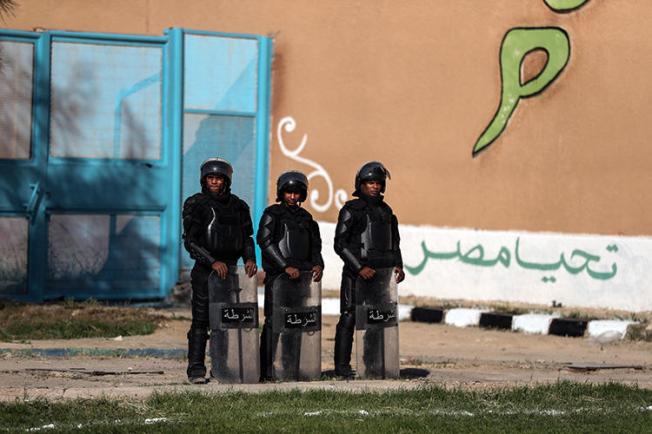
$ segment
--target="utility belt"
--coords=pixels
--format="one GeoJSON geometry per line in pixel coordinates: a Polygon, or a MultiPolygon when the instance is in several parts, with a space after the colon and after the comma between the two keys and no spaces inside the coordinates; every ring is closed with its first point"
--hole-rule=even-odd
{"type": "Polygon", "coordinates": [[[389,265],[382,265],[385,266],[392,266],[395,261],[395,252],[390,248],[382,250],[380,249],[366,249],[364,243],[356,243],[351,245],[355,250],[353,251],[358,251],[362,260],[367,263],[382,264],[391,264],[389,265]]]}
{"type": "MultiPolygon", "coordinates": [[[[229,257],[228,259],[225,258],[220,256],[213,253],[212,255],[213,257],[216,261],[225,263],[228,267],[237,266],[239,256],[234,258],[229,257]]],[[[211,270],[212,268],[212,264],[206,264],[202,262],[198,261],[195,262],[195,267],[202,268],[202,269],[211,270]]]]}

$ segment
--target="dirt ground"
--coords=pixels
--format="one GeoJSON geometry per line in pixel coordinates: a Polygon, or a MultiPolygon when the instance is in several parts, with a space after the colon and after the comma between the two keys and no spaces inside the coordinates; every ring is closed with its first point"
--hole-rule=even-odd
{"type": "MultiPolygon", "coordinates": [[[[329,378],[314,382],[243,385],[228,385],[212,382],[207,385],[185,385],[185,360],[178,358],[91,356],[57,357],[26,357],[16,355],[16,350],[65,348],[132,349],[148,348],[177,350],[186,348],[185,334],[189,326],[190,310],[162,311],[167,316],[177,318],[165,321],[153,335],[108,339],[49,340],[24,343],[0,343],[0,400],[8,401],[46,397],[50,399],[105,396],[145,397],[156,391],[172,390],[218,392],[233,390],[259,391],[299,388],[305,390],[320,388],[332,390],[378,390],[419,387],[427,383],[449,388],[481,388],[539,384],[567,380],[596,383],[615,381],[652,389],[652,342],[623,341],[602,345],[587,338],[572,338],[523,334],[519,333],[408,322],[400,322],[401,380],[366,381],[360,380],[346,381],[329,378]],[[594,370],[580,370],[569,368],[571,364],[601,367],[594,370]]],[[[326,372],[334,368],[332,363],[336,317],[328,316],[323,318],[322,349],[322,370],[326,372]]]]}

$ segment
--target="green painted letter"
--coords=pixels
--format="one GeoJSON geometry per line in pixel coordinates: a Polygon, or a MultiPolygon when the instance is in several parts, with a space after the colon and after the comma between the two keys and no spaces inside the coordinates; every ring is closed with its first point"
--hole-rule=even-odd
{"type": "Polygon", "coordinates": [[[570,12],[584,5],[588,0],[544,0],[547,6],[556,12],[560,12],[562,13],[566,12],[570,12]]]}
{"type": "Polygon", "coordinates": [[[567,64],[570,54],[570,42],[567,34],[563,29],[555,27],[553,28],[514,28],[507,32],[503,40],[500,52],[500,60],[502,87],[501,100],[497,111],[492,121],[479,138],[473,149],[474,156],[493,142],[504,130],[520,99],[537,95],[556,79],[567,64]],[[521,63],[527,54],[540,49],[547,53],[547,61],[542,71],[534,78],[526,83],[521,83],[520,74],[521,63]]]}

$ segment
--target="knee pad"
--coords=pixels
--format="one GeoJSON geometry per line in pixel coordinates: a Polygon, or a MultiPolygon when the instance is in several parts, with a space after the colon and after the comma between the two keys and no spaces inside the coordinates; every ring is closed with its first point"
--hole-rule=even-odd
{"type": "Polygon", "coordinates": [[[351,329],[355,328],[355,314],[350,310],[345,310],[340,314],[340,319],[338,323],[338,328],[351,329]]]}
{"type": "Polygon", "coordinates": [[[208,337],[208,324],[201,323],[197,322],[193,322],[190,329],[187,334],[187,339],[198,338],[208,337]]]}

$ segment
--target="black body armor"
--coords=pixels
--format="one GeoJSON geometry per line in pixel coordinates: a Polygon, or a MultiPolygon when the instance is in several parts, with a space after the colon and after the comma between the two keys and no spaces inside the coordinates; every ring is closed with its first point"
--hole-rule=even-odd
{"type": "Polygon", "coordinates": [[[371,208],[366,216],[366,227],[361,236],[361,258],[364,260],[374,261],[389,258],[390,260],[394,258],[394,254],[392,240],[392,217],[391,210],[378,207],[371,208]]]}
{"type": "Polygon", "coordinates": [[[187,199],[183,209],[184,245],[190,254],[191,258],[196,260],[200,265],[210,267],[213,262],[220,261],[234,265],[240,257],[244,260],[255,260],[254,246],[252,237],[253,229],[249,209],[246,203],[233,194],[228,193],[226,197],[220,200],[215,199],[204,193],[199,193],[187,199]]]}
{"type": "Polygon", "coordinates": [[[347,202],[340,212],[336,229],[334,246],[337,254],[344,260],[346,269],[355,276],[362,267],[367,266],[374,268],[393,267],[402,267],[402,260],[399,243],[398,222],[391,209],[381,198],[376,199],[363,196],[359,199],[355,199],[347,202]]]}
{"type": "MultiPolygon", "coordinates": [[[[305,336],[301,333],[281,333],[279,329],[285,322],[278,319],[285,307],[292,306],[300,311],[308,306],[314,311],[319,302],[319,290],[316,296],[310,296],[299,289],[320,288],[311,283],[313,265],[324,266],[321,254],[321,239],[318,225],[307,211],[297,206],[289,206],[285,204],[276,204],[268,207],[264,212],[258,229],[257,240],[262,252],[262,264],[266,273],[265,284],[265,322],[262,333],[260,350],[261,366],[261,379],[266,380],[279,378],[307,379],[319,376],[320,359],[319,355],[320,335],[315,329],[305,336]],[[311,348],[317,349],[317,355],[314,359],[315,364],[310,372],[317,370],[312,374],[306,374],[302,354],[311,348]],[[300,279],[290,281],[284,272],[289,265],[302,271],[300,279]],[[277,352],[281,359],[281,364],[276,358],[277,352]],[[307,344],[302,347],[304,340],[307,344]]],[[[319,317],[320,310],[317,306],[317,312],[319,317]]]]}
{"type": "MultiPolygon", "coordinates": [[[[356,300],[356,282],[360,280],[358,273],[365,266],[375,269],[378,274],[388,274],[393,279],[393,267],[403,268],[397,219],[390,208],[383,200],[382,194],[385,190],[387,180],[390,176],[389,172],[383,164],[377,161],[372,161],[364,164],[356,174],[354,196],[359,198],[347,202],[340,211],[335,232],[334,247],[336,252],[344,261],[340,291],[340,318],[336,328],[334,360],[336,374],[351,378],[353,372],[350,365],[354,328],[356,324],[356,302],[361,300],[356,300]],[[379,197],[371,197],[363,194],[362,183],[376,180],[381,186],[379,197]]],[[[371,343],[371,339],[364,339],[365,343],[371,343]]]]}
{"type": "Polygon", "coordinates": [[[239,207],[232,206],[221,209],[210,208],[213,216],[206,229],[206,244],[209,251],[224,255],[225,254],[230,256],[242,250],[244,234],[242,220],[239,207]]]}
{"type": "Polygon", "coordinates": [[[249,208],[246,203],[230,192],[233,170],[229,162],[220,158],[212,158],[205,161],[201,167],[200,184],[203,191],[186,199],[183,205],[182,216],[184,247],[196,262],[191,272],[192,296],[192,323],[188,335],[188,362],[187,375],[192,382],[202,382],[206,373],[205,356],[209,325],[209,297],[208,282],[212,272],[212,264],[218,260],[234,267],[240,257],[244,262],[255,261],[255,251],[252,237],[253,229],[249,208]],[[222,177],[225,182],[222,191],[218,194],[212,193],[206,185],[206,178],[211,175],[222,177]]]}
{"type": "Polygon", "coordinates": [[[323,260],[321,256],[321,240],[317,223],[312,218],[308,212],[299,207],[292,207],[282,204],[277,204],[267,208],[262,216],[257,237],[257,241],[263,253],[263,267],[267,273],[273,275],[282,273],[286,267],[291,266],[304,270],[311,270],[314,265],[320,265],[323,269],[323,260]]]}
{"type": "Polygon", "coordinates": [[[308,227],[302,222],[296,222],[285,220],[282,225],[283,236],[278,244],[279,249],[284,257],[284,258],[296,261],[308,261],[310,257],[310,232],[308,227]]]}

